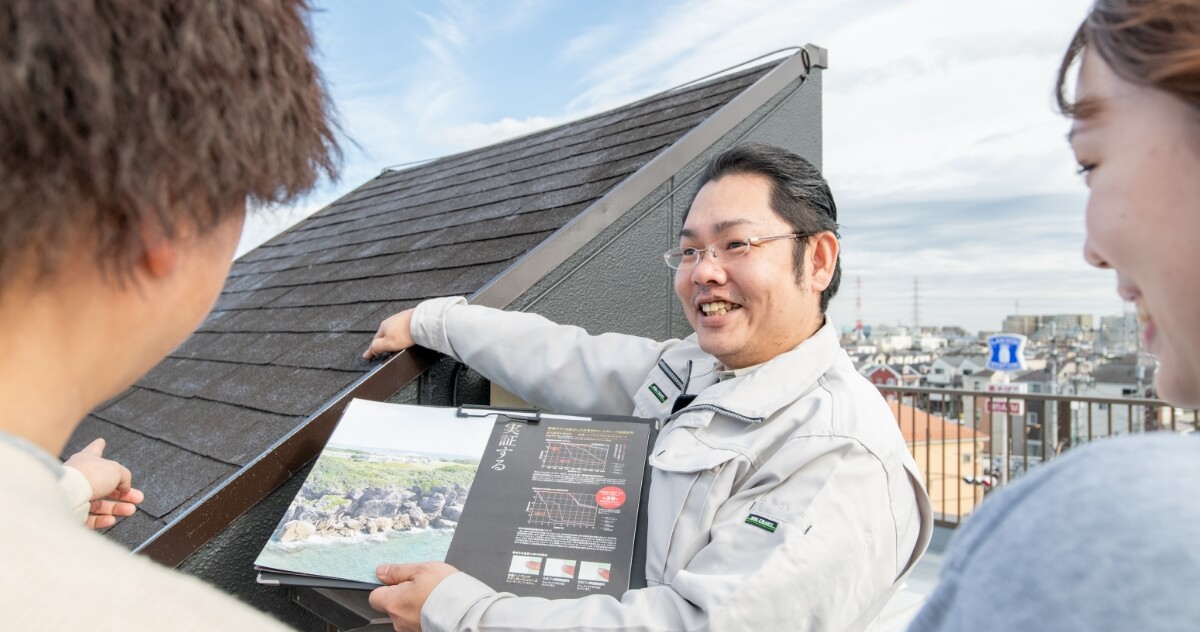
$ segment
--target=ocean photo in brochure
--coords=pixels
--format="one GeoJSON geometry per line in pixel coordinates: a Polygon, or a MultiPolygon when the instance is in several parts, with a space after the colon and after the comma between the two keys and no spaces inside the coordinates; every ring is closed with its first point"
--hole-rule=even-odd
{"type": "Polygon", "coordinates": [[[378,585],[374,570],[382,562],[444,561],[495,422],[487,417],[457,417],[454,409],[382,403],[355,399],[349,405],[298,493],[255,562],[255,567],[280,583],[343,585],[338,582],[315,582],[301,578],[323,578],[378,585]],[[285,581],[288,575],[298,576],[295,582],[285,581]]]}

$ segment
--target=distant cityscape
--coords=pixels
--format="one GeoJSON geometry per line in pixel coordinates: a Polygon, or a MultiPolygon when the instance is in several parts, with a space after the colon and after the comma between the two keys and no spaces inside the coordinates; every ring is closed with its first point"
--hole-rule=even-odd
{"type": "MultiPolygon", "coordinates": [[[[843,328],[841,341],[859,371],[878,386],[927,387],[968,391],[1002,391],[1015,397],[1020,394],[1061,395],[1081,398],[1154,398],[1153,377],[1157,365],[1152,356],[1141,352],[1139,327],[1134,313],[1100,317],[1098,327],[1093,314],[1009,315],[1002,320],[1002,329],[972,333],[958,326],[919,327],[870,326],[843,328]],[[989,348],[986,339],[996,333],[1025,335],[1024,370],[994,371],[988,368],[989,348]]],[[[988,403],[974,403],[970,397],[926,394],[914,399],[914,407],[939,415],[950,422],[985,430],[992,435],[988,403]]],[[[1055,412],[1043,401],[1020,402],[1024,428],[1013,428],[1014,435],[1033,439],[1035,451],[1041,452],[1042,422],[1054,422],[1055,412]]],[[[1151,429],[1141,420],[1120,418],[1111,432],[1113,414],[1105,406],[1103,430],[1080,418],[1073,421],[1072,438],[1089,439],[1098,435],[1151,429]]],[[[1149,427],[1161,423],[1150,419],[1149,427]]]]}
{"type": "Polygon", "coordinates": [[[1192,431],[1196,426],[1196,412],[1177,410],[1156,400],[1153,384],[1156,360],[1140,348],[1139,327],[1135,313],[1099,317],[1087,314],[1013,315],[1003,318],[1000,330],[971,333],[961,327],[854,326],[841,330],[841,342],[860,373],[879,388],[892,407],[901,430],[925,471],[938,518],[954,522],[973,510],[981,492],[1020,475],[1066,449],[1106,436],[1159,430],[1192,431]],[[999,371],[989,368],[990,334],[1017,334],[1026,337],[1021,370],[999,371]]]}
{"type": "Polygon", "coordinates": [[[985,354],[987,336],[1000,333],[1018,334],[1027,337],[1030,343],[1026,350],[1027,354],[1047,351],[1051,348],[1085,351],[1109,357],[1137,354],[1139,350],[1139,327],[1134,313],[1100,317],[1098,328],[1093,314],[1012,315],[1004,317],[1000,330],[973,333],[959,326],[934,326],[918,327],[885,325],[844,327],[841,333],[843,345],[851,355],[883,353],[889,357],[896,355],[898,361],[911,363],[912,352],[935,354],[970,353],[973,348],[985,354]]]}
{"type": "Polygon", "coordinates": [[[884,325],[843,328],[840,340],[861,373],[869,376],[878,371],[895,374],[893,382],[877,382],[881,385],[931,386],[980,390],[988,383],[1022,382],[1034,385],[1028,392],[1103,397],[1154,397],[1153,376],[1156,364],[1152,356],[1141,352],[1138,322],[1134,313],[1100,317],[1099,327],[1091,314],[1014,315],[1004,317],[1001,330],[972,333],[958,326],[909,327],[884,325]],[[988,369],[988,336],[1002,333],[1026,336],[1023,370],[999,372],[988,369]]]}

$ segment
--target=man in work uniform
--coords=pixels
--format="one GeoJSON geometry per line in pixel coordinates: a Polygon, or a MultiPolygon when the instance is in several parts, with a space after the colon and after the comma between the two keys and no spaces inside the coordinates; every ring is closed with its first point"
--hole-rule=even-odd
{"type": "Polygon", "coordinates": [[[434,299],[384,320],[365,358],[419,344],[451,356],[534,405],[561,412],[634,415],[661,419],[665,423],[649,458],[653,469],[648,504],[646,588],[630,590],[620,600],[604,595],[554,601],[501,594],[444,563],[382,565],[377,572],[386,586],[373,592],[371,604],[390,615],[397,630],[571,629],[575,630],[862,629],[875,617],[896,582],[924,551],[931,522],[927,495],[888,406],[873,386],[855,371],[824,311],[840,280],[835,204],[826,182],[806,160],[773,146],[747,145],[717,155],[700,177],[701,187],[684,219],[679,245],[664,256],[675,273],[675,289],[695,333],[684,340],[659,341],[618,334],[589,335],[577,327],[557,325],[539,316],[467,305],[462,298],[434,299]]]}

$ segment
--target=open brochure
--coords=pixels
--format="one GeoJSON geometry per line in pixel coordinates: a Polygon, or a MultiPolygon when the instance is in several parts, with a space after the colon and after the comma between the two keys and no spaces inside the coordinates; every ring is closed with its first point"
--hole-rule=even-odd
{"type": "Polygon", "coordinates": [[[255,562],[262,583],[340,588],[372,588],[378,585],[373,569],[382,562],[446,561],[499,591],[551,598],[568,598],[598,593],[620,596],[627,588],[644,586],[641,547],[645,517],[646,460],[656,432],[656,421],[629,417],[588,417],[474,407],[440,408],[352,400],[290,507],[255,562]]]}

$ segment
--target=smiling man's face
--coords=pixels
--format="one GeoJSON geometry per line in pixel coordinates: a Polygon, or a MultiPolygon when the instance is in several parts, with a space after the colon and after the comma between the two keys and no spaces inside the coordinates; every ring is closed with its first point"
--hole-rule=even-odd
{"type": "MultiPolygon", "coordinates": [[[[819,294],[828,283],[828,278],[812,279],[814,248],[805,248],[804,275],[797,279],[794,258],[795,240],[782,239],[753,246],[745,256],[731,260],[703,254],[699,263],[676,270],[674,286],[688,320],[698,336],[699,346],[731,369],[757,365],[791,349],[812,335],[824,322],[819,307],[819,294]]],[[[702,249],[727,238],[745,239],[789,234],[796,231],[770,207],[771,183],[765,176],[750,174],[729,174],[704,184],[693,202],[681,231],[680,246],[702,249]]]]}

